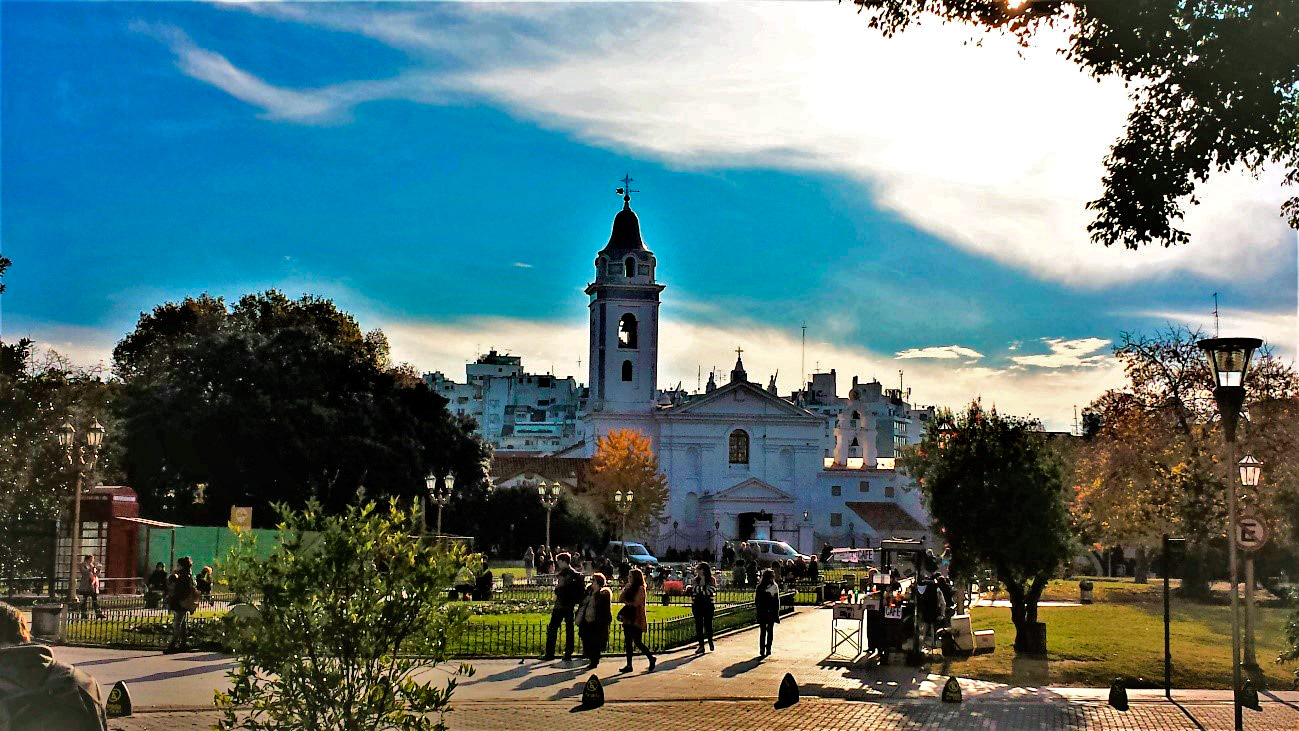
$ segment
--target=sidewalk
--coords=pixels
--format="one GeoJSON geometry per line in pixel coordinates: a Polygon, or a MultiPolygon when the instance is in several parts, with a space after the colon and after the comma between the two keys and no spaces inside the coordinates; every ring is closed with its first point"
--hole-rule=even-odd
{"type": "MultiPolygon", "coordinates": [[[[655,673],[647,673],[645,658],[636,658],[632,674],[617,673],[624,660],[620,655],[607,656],[598,669],[609,705],[596,711],[569,715],[588,676],[584,662],[495,660],[472,661],[476,675],[461,679],[452,701],[459,710],[448,718],[453,729],[522,728],[620,728],[816,728],[869,727],[890,728],[995,728],[1035,728],[1198,729],[1178,705],[1164,701],[1160,691],[1129,691],[1134,710],[1122,715],[1105,705],[1108,688],[1024,688],[962,678],[965,703],[955,707],[937,701],[945,676],[897,665],[880,668],[846,667],[822,662],[829,649],[829,611],[808,607],[776,626],[773,657],[757,659],[757,630],[746,630],[718,640],[717,651],[697,657],[690,649],[661,655],[655,673]],[[793,674],[805,701],[778,714],[770,708],[785,672],[793,674]]],[[[221,654],[199,653],[165,656],[155,653],[56,647],[56,655],[85,669],[106,687],[121,679],[130,685],[138,715],[113,726],[120,729],[208,728],[215,716],[207,711],[176,716],[149,711],[211,709],[213,689],[225,687],[224,673],[233,663],[221,654]]],[[[1229,691],[1178,691],[1174,695],[1206,729],[1232,726],[1229,691]]],[[[1246,712],[1251,729],[1299,729],[1299,691],[1263,694],[1264,713],[1246,712]]],[[[436,669],[428,676],[436,682],[448,678],[447,671],[436,669]]]]}

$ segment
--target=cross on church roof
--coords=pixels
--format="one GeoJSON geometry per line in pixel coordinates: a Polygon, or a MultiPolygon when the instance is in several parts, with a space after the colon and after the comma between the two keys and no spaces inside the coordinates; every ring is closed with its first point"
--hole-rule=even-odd
{"type": "Polygon", "coordinates": [[[737,354],[737,358],[739,358],[743,352],[742,347],[737,346],[736,350],[737,354]]]}
{"type": "Polygon", "coordinates": [[[631,189],[630,186],[634,179],[629,176],[629,174],[625,174],[622,180],[623,186],[617,189],[616,193],[624,196],[624,201],[629,203],[630,199],[630,193],[637,193],[641,191],[631,189]]]}

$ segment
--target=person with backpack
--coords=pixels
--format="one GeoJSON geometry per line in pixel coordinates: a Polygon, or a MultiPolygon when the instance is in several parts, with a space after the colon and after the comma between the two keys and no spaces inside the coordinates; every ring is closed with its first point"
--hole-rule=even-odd
{"type": "Polygon", "coordinates": [[[173,613],[172,635],[169,645],[163,652],[169,654],[188,651],[188,616],[197,609],[201,596],[192,573],[192,559],[186,555],[177,560],[177,569],[168,579],[168,607],[173,613]]]}
{"type": "Polygon", "coordinates": [[[570,566],[570,557],[569,553],[560,552],[554,559],[557,567],[554,591],[555,599],[547,632],[546,651],[540,659],[544,661],[554,660],[558,629],[561,623],[565,625],[566,635],[565,649],[563,658],[565,662],[571,661],[574,647],[574,609],[584,596],[586,587],[584,578],[570,566]]]}
{"type": "Polygon", "coordinates": [[[107,731],[107,719],[103,694],[99,685],[93,678],[69,665],[54,660],[49,647],[31,643],[31,638],[24,615],[16,608],[0,601],[0,731],[32,731],[49,729],[61,731],[107,731]]]}

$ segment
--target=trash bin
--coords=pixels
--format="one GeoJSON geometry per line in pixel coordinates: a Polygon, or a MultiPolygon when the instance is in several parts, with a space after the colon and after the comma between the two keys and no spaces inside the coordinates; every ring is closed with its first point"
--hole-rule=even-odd
{"type": "Polygon", "coordinates": [[[1087,579],[1079,580],[1079,600],[1081,604],[1089,604],[1093,603],[1093,583],[1087,579]]]}
{"type": "Polygon", "coordinates": [[[40,604],[32,606],[32,632],[34,636],[42,638],[58,639],[60,635],[60,630],[62,623],[62,614],[65,607],[61,604],[40,604]]]}

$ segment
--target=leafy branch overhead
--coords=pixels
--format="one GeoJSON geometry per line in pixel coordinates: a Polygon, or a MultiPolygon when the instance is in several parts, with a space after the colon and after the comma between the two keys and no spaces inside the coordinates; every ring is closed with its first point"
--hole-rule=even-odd
{"type": "MultiPolygon", "coordinates": [[[[889,37],[928,17],[1009,34],[1025,45],[1053,30],[1064,33],[1064,55],[1092,75],[1123,78],[1133,103],[1124,136],[1116,141],[1104,161],[1103,196],[1087,205],[1096,215],[1088,229],[1094,242],[1136,249],[1145,244],[1168,246],[1189,242],[1189,234],[1178,227],[1185,216],[1185,203],[1196,204],[1195,188],[1213,175],[1239,166],[1255,174],[1270,166],[1284,168],[1286,185],[1299,185],[1299,3],[1288,0],[852,0],[869,25],[889,37]]],[[[1281,210],[1291,226],[1299,229],[1299,195],[1286,200],[1281,210]]]]}

